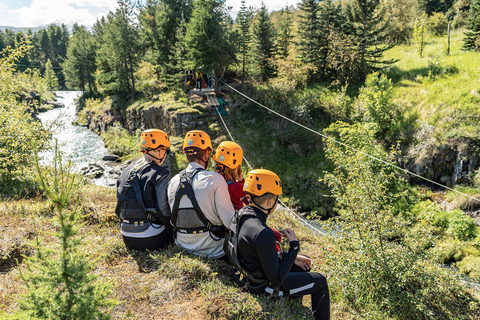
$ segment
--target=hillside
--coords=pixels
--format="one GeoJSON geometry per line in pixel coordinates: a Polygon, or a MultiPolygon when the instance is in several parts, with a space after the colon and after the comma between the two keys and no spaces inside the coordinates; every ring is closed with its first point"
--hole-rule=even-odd
{"type": "MultiPolygon", "coordinates": [[[[166,250],[146,253],[126,250],[120,235],[117,218],[114,213],[115,191],[110,188],[88,185],[83,188],[80,195],[85,201],[83,208],[86,224],[82,231],[85,236],[83,249],[98,261],[95,274],[99,275],[102,282],[106,281],[111,284],[114,292],[113,297],[120,303],[112,311],[112,319],[294,319],[313,319],[309,307],[309,299],[305,298],[302,306],[298,301],[292,302],[281,299],[261,298],[243,292],[234,285],[227,265],[222,261],[211,261],[187,255],[174,246],[166,250]]],[[[17,296],[25,291],[25,286],[20,277],[15,259],[22,261],[22,253],[32,254],[27,243],[33,239],[34,230],[33,219],[40,232],[45,246],[52,246],[52,205],[40,197],[28,200],[8,201],[4,200],[0,201],[0,213],[3,219],[0,231],[0,319],[7,319],[19,309],[16,303],[17,296]]],[[[281,209],[271,220],[272,226],[278,228],[290,226],[295,230],[302,243],[302,252],[311,256],[315,262],[314,270],[322,273],[323,257],[322,249],[317,244],[320,240],[286,212],[281,209]]],[[[333,319],[349,319],[353,318],[338,303],[334,303],[332,309],[333,319]]],[[[25,264],[21,263],[19,268],[25,268],[25,264]]]]}

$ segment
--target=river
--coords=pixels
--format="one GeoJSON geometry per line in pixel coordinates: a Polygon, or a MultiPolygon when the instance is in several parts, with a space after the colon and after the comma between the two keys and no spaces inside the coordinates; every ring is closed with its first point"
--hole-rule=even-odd
{"type": "MultiPolygon", "coordinates": [[[[58,140],[59,148],[64,154],[64,158],[71,160],[76,170],[86,166],[90,163],[100,161],[108,152],[100,136],[85,127],[79,126],[73,124],[76,119],[76,108],[75,99],[81,96],[82,91],[56,91],[57,102],[64,104],[65,108],[56,108],[39,114],[38,117],[44,126],[50,127],[53,133],[53,138],[58,140]]],[[[47,151],[40,154],[41,162],[50,162],[53,158],[53,151],[47,151]]],[[[112,181],[106,181],[105,178],[95,179],[95,184],[104,185],[112,185],[112,181]]]]}

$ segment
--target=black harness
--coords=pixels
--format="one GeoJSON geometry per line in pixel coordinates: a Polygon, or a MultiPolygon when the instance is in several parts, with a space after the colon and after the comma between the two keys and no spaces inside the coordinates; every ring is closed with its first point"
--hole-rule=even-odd
{"type": "Polygon", "coordinates": [[[223,225],[221,226],[214,225],[206,218],[197,201],[195,195],[192,185],[192,181],[196,174],[205,169],[197,168],[189,173],[185,169],[179,173],[180,177],[180,182],[175,195],[175,199],[173,207],[171,211],[171,221],[174,228],[174,234],[178,233],[187,234],[197,234],[209,232],[209,233],[214,235],[218,238],[211,238],[217,241],[225,237],[227,229],[223,225]],[[183,196],[187,196],[192,204],[193,208],[183,208],[179,209],[180,202],[183,196]]]}
{"type": "Polygon", "coordinates": [[[255,214],[247,212],[243,209],[241,214],[236,210],[232,221],[230,229],[231,228],[227,234],[224,245],[224,250],[229,258],[229,259],[232,264],[232,271],[234,279],[237,284],[241,286],[245,286],[256,291],[262,291],[263,288],[267,287],[269,283],[267,279],[263,278],[257,278],[255,277],[244,269],[238,257],[238,237],[240,226],[241,221],[243,217],[250,216],[255,216],[255,214]]]}
{"type": "Polygon", "coordinates": [[[137,225],[143,225],[150,222],[157,224],[161,224],[160,220],[148,212],[144,204],[138,176],[138,172],[141,172],[145,167],[144,165],[136,170],[132,169],[126,182],[124,183],[122,192],[115,211],[120,218],[121,222],[137,225]]]}

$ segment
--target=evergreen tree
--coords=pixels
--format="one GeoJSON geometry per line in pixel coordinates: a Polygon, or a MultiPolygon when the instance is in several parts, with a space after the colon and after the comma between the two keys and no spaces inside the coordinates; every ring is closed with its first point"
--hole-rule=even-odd
{"type": "Polygon", "coordinates": [[[98,80],[101,87],[108,93],[123,92],[136,94],[134,72],[134,70],[138,62],[140,50],[138,35],[138,27],[135,23],[133,13],[133,8],[127,0],[118,0],[118,7],[115,12],[110,12],[105,19],[95,25],[95,30],[101,34],[99,41],[99,48],[97,52],[97,63],[99,71],[98,80]]]}
{"type": "Polygon", "coordinates": [[[320,46],[319,48],[320,38],[319,4],[317,0],[302,0],[299,4],[300,15],[299,13],[300,20],[299,25],[299,37],[298,46],[301,60],[305,63],[311,65],[313,70],[309,76],[309,81],[312,82],[316,76],[316,72],[321,69],[322,61],[322,54],[320,46]]]}
{"type": "Polygon", "coordinates": [[[380,0],[354,0],[348,8],[348,33],[359,39],[359,70],[355,77],[357,81],[363,81],[369,73],[380,70],[384,67],[394,62],[393,60],[381,60],[384,52],[393,46],[383,45],[387,42],[388,36],[388,25],[385,19],[385,8],[380,5],[380,0]]]}
{"type": "Polygon", "coordinates": [[[48,59],[46,64],[45,67],[44,77],[47,83],[47,85],[50,91],[53,91],[58,89],[58,81],[57,79],[51,63],[50,59],[48,59]]]}
{"type": "Polygon", "coordinates": [[[65,61],[62,66],[65,74],[67,87],[81,90],[87,94],[91,94],[96,91],[95,82],[96,61],[95,57],[96,53],[96,48],[93,36],[90,33],[84,26],[79,26],[75,24],[73,28],[73,34],[67,51],[67,55],[65,61]]]}
{"type": "Polygon", "coordinates": [[[157,67],[160,78],[168,84],[173,86],[177,81],[177,63],[175,56],[177,49],[177,43],[182,36],[179,34],[182,23],[187,22],[190,18],[192,10],[192,0],[148,0],[144,6],[140,9],[139,19],[141,26],[143,44],[143,48],[146,54],[145,59],[157,67]]]}
{"type": "Polygon", "coordinates": [[[463,40],[463,44],[462,49],[469,50],[473,49],[478,50],[480,49],[480,0],[471,0],[469,15],[466,28],[470,31],[465,32],[465,36],[463,40]]]}
{"type": "Polygon", "coordinates": [[[278,34],[276,47],[277,51],[277,57],[281,59],[286,58],[289,54],[290,45],[291,45],[293,37],[292,29],[293,27],[293,9],[287,6],[281,10],[280,17],[279,26],[277,34],[278,34]]]}
{"type": "Polygon", "coordinates": [[[269,17],[267,9],[263,1],[261,7],[256,16],[253,26],[253,43],[251,53],[253,68],[257,78],[265,81],[272,77],[274,72],[274,68],[271,60],[274,56],[275,52],[275,34],[274,29],[269,17]]]}
{"type": "Polygon", "coordinates": [[[49,319],[107,319],[111,317],[104,312],[113,307],[117,302],[107,299],[111,292],[110,286],[99,280],[94,273],[95,264],[81,248],[85,236],[78,235],[84,225],[81,212],[78,208],[79,199],[75,199],[76,193],[82,184],[78,175],[70,173],[71,163],[66,165],[62,162],[58,146],[56,146],[51,170],[40,168],[38,156],[35,151],[35,165],[38,177],[39,183],[45,194],[55,206],[54,226],[57,231],[53,233],[57,241],[53,247],[42,245],[38,232],[32,245],[35,253],[26,259],[27,270],[20,273],[27,286],[27,291],[20,300],[20,306],[23,311],[22,318],[49,319]]]}
{"type": "Polygon", "coordinates": [[[185,43],[187,50],[187,65],[189,69],[199,69],[205,73],[213,71],[215,74],[215,93],[219,93],[220,78],[223,76],[229,65],[235,61],[235,54],[231,30],[231,20],[229,16],[223,0],[199,0],[195,2],[191,18],[186,25],[185,43]]]}
{"type": "Polygon", "coordinates": [[[242,0],[240,10],[237,16],[236,23],[238,27],[238,31],[239,35],[238,44],[242,73],[242,77],[245,77],[247,74],[246,70],[251,42],[251,31],[250,31],[253,18],[253,8],[245,6],[245,0],[242,0]]]}
{"type": "Polygon", "coordinates": [[[332,33],[343,34],[343,27],[345,23],[345,16],[342,14],[341,3],[335,3],[331,0],[324,0],[319,6],[319,12],[318,16],[320,29],[318,39],[318,47],[320,51],[320,79],[323,81],[331,80],[334,76],[335,72],[334,68],[328,65],[328,59],[331,49],[330,36],[332,33]]]}

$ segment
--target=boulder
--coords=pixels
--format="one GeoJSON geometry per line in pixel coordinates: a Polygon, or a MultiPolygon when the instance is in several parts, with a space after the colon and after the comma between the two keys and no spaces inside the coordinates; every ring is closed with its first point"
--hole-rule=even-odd
{"type": "Polygon", "coordinates": [[[101,159],[104,161],[117,161],[119,158],[119,156],[112,154],[108,154],[110,155],[106,155],[101,159]]]}
{"type": "Polygon", "coordinates": [[[80,169],[80,173],[83,175],[89,177],[87,178],[97,179],[101,177],[105,171],[103,167],[96,163],[90,163],[89,165],[80,169]]]}
{"type": "Polygon", "coordinates": [[[52,101],[48,101],[44,103],[47,105],[50,105],[54,107],[52,108],[61,108],[65,107],[64,104],[58,102],[52,101]]]}

